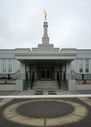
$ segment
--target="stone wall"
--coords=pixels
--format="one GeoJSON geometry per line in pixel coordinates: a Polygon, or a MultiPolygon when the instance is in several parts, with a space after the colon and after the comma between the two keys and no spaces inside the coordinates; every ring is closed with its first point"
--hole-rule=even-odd
{"type": "Polygon", "coordinates": [[[24,80],[18,80],[14,81],[7,81],[7,83],[4,81],[0,81],[0,91],[23,91],[24,86],[25,82],[24,80]]]}
{"type": "Polygon", "coordinates": [[[91,84],[87,85],[89,84],[81,84],[77,85],[75,80],[68,80],[67,84],[68,86],[68,90],[91,90],[91,84]]]}

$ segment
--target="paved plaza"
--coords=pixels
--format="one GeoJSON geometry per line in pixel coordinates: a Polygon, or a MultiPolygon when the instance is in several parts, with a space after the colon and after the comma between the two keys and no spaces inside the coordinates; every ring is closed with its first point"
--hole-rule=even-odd
{"type": "Polygon", "coordinates": [[[89,97],[81,97],[77,98],[55,98],[57,99],[51,98],[42,98],[38,99],[38,98],[33,99],[29,98],[9,99],[0,99],[0,127],[38,127],[91,127],[91,98],[89,97]]]}
{"type": "Polygon", "coordinates": [[[75,95],[79,94],[83,95],[81,94],[87,94],[85,95],[90,94],[91,94],[91,90],[83,90],[79,91],[81,90],[77,91],[79,90],[75,91],[63,90],[46,90],[48,89],[42,90],[43,89],[34,90],[28,89],[30,90],[16,91],[7,91],[9,92],[6,91],[0,92],[0,96],[6,96],[10,95],[10,96],[14,95],[18,96],[17,95],[23,96],[21,95],[68,95],[77,94],[75,95]]]}

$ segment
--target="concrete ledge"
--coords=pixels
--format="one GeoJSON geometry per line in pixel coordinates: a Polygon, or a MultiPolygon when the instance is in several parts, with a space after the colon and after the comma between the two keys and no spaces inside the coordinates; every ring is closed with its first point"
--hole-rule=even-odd
{"type": "Polygon", "coordinates": [[[24,80],[16,80],[16,91],[23,91],[24,86],[25,82],[24,80]]]}
{"type": "Polygon", "coordinates": [[[91,85],[76,85],[76,90],[91,90],[91,85]]]}
{"type": "MultiPolygon", "coordinates": [[[[24,85],[25,84],[25,81],[24,80],[16,80],[16,81],[14,81],[14,83],[16,83],[14,86],[13,84],[3,84],[5,81],[2,81],[2,84],[0,85],[0,91],[23,91],[24,85]]],[[[13,82],[13,81],[12,81],[13,82]]],[[[10,82],[9,83],[10,83],[10,82]]]]}
{"type": "Polygon", "coordinates": [[[0,80],[0,91],[15,91],[16,89],[16,80],[0,80]]]}
{"type": "Polygon", "coordinates": [[[76,81],[74,80],[68,80],[67,84],[68,86],[68,90],[76,90],[76,84],[75,86],[76,81]]]}
{"type": "Polygon", "coordinates": [[[68,90],[91,90],[91,85],[89,84],[90,85],[84,84],[81,85],[81,84],[76,85],[76,81],[74,80],[68,80],[68,90]]]}
{"type": "Polygon", "coordinates": [[[0,91],[15,91],[16,89],[16,85],[0,85],[0,91]]]}

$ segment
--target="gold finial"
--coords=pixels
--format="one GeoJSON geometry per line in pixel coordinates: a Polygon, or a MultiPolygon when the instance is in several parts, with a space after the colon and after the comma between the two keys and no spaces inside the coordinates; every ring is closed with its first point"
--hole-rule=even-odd
{"type": "Polygon", "coordinates": [[[44,13],[45,19],[46,21],[47,13],[44,9],[44,13]]]}

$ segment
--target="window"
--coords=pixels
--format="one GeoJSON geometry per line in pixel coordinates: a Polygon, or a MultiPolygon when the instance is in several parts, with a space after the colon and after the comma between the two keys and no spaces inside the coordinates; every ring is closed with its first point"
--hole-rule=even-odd
{"type": "Polygon", "coordinates": [[[83,60],[80,60],[79,71],[80,73],[83,72],[83,60]]]}
{"type": "Polygon", "coordinates": [[[85,61],[85,72],[88,73],[89,71],[89,60],[87,58],[85,61]]]}
{"type": "Polygon", "coordinates": [[[3,58],[2,63],[3,72],[6,72],[6,59],[4,59],[3,58]]]}
{"type": "Polygon", "coordinates": [[[8,72],[12,72],[12,61],[13,60],[9,59],[8,68],[8,72]]]}

